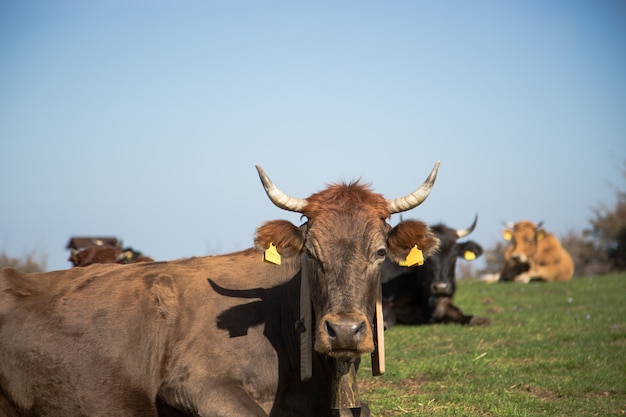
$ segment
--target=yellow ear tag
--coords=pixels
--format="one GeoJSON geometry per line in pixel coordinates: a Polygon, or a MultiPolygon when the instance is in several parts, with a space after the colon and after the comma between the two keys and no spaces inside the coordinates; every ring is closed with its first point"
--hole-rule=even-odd
{"type": "Polygon", "coordinates": [[[504,230],[502,233],[504,239],[508,241],[510,241],[512,238],[512,232],[509,230],[504,230]]]}
{"type": "Polygon", "coordinates": [[[416,265],[421,265],[424,263],[424,259],[422,251],[418,247],[416,244],[411,249],[405,260],[405,261],[399,263],[400,266],[406,266],[410,267],[416,265]]]}
{"type": "Polygon", "coordinates": [[[265,250],[263,258],[263,261],[266,262],[278,265],[282,264],[281,263],[281,256],[278,252],[274,243],[272,242],[269,247],[269,248],[265,250]]]}
{"type": "Polygon", "coordinates": [[[464,259],[467,261],[471,261],[475,259],[476,259],[476,255],[474,252],[467,250],[469,251],[465,251],[464,255],[464,259]]]}

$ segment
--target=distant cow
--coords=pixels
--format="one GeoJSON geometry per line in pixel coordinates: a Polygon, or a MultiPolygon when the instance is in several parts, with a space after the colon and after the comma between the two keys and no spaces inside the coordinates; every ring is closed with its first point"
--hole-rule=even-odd
{"type": "Polygon", "coordinates": [[[334,184],[307,198],[294,198],[280,191],[257,165],[259,175],[269,199],[281,209],[301,213],[306,222],[297,226],[285,220],[267,221],[256,230],[253,248],[231,254],[127,265],[103,264],[46,273],[25,274],[11,268],[0,271],[0,416],[98,416],[103,417],[266,416],[371,416],[368,407],[357,399],[355,365],[362,354],[381,351],[382,320],[377,300],[380,295],[380,270],[385,257],[400,262],[416,244],[427,258],[440,243],[424,222],[401,222],[393,228],[386,220],[393,214],[413,209],[424,201],[434,185],[438,162],[423,185],[407,196],[387,200],[360,182],[334,184]]]}
{"type": "Polygon", "coordinates": [[[475,228],[477,221],[477,215],[469,228],[460,230],[453,229],[443,224],[434,225],[430,228],[440,240],[440,246],[437,253],[426,260],[422,266],[404,267],[388,262],[383,265],[382,275],[385,322],[387,328],[397,323],[404,324],[453,323],[468,325],[487,325],[491,322],[488,318],[469,315],[465,315],[458,307],[453,304],[453,299],[456,289],[455,271],[457,257],[472,260],[480,256],[483,252],[482,246],[472,240],[461,242],[457,240],[470,234],[475,228]]]}
{"type": "Polygon", "coordinates": [[[98,263],[104,264],[109,263],[113,263],[126,264],[140,262],[151,262],[155,260],[131,248],[122,249],[118,247],[110,246],[93,246],[88,248],[80,250],[72,249],[68,260],[72,263],[74,267],[83,267],[98,263]]]}
{"type": "Polygon", "coordinates": [[[511,281],[527,283],[532,280],[553,281],[567,281],[572,278],[574,271],[574,266],[571,256],[561,245],[558,239],[552,234],[547,232],[542,226],[542,221],[538,224],[525,220],[517,223],[507,223],[507,227],[503,232],[503,237],[511,243],[504,254],[504,264],[501,270],[499,281],[504,282],[511,281]]]}

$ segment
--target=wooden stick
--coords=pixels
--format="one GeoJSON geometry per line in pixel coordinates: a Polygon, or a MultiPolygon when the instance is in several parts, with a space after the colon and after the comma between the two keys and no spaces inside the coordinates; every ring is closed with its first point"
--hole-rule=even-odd
{"type": "Polygon", "coordinates": [[[305,249],[302,256],[301,265],[301,277],[300,300],[300,319],[304,327],[300,329],[300,367],[301,381],[306,381],[312,379],[312,320],[311,301],[308,271],[308,257],[305,249]]]}
{"type": "Polygon", "coordinates": [[[384,337],[384,321],[382,307],[382,287],[380,284],[378,291],[376,302],[373,333],[375,349],[371,354],[372,372],[372,376],[379,376],[385,374],[385,360],[384,337]]]}

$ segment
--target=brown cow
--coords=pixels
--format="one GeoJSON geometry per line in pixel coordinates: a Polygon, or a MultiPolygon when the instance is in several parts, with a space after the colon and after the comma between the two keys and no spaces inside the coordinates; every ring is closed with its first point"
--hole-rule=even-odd
{"type": "Polygon", "coordinates": [[[93,246],[80,250],[72,249],[68,260],[72,263],[74,267],[83,267],[98,263],[115,263],[126,264],[140,262],[153,262],[153,259],[131,248],[122,249],[116,246],[93,246]]]}
{"type": "Polygon", "coordinates": [[[103,264],[46,273],[25,274],[12,268],[0,271],[0,416],[204,416],[311,416],[370,416],[369,409],[358,400],[353,370],[361,355],[375,350],[374,337],[382,320],[375,312],[380,289],[380,268],[386,256],[401,262],[416,245],[429,257],[439,242],[424,222],[402,222],[393,227],[386,221],[391,214],[410,210],[423,202],[434,185],[438,163],[420,189],[404,197],[387,200],[360,182],[333,185],[307,198],[293,198],[281,192],[257,166],[268,198],[280,208],[302,213],[306,221],[300,227],[283,220],[268,221],[257,230],[254,248],[230,254],[172,261],[125,265],[103,264]],[[314,348],[301,340],[313,328],[314,348]],[[308,325],[309,302],[312,307],[313,325],[308,325]]]}
{"type": "Polygon", "coordinates": [[[538,224],[525,220],[517,223],[507,223],[507,227],[503,232],[503,237],[511,242],[504,256],[504,264],[499,277],[500,282],[512,281],[526,283],[532,280],[553,281],[568,281],[573,277],[574,267],[572,259],[568,252],[562,247],[558,239],[552,234],[547,232],[542,226],[542,221],[538,224]]]}

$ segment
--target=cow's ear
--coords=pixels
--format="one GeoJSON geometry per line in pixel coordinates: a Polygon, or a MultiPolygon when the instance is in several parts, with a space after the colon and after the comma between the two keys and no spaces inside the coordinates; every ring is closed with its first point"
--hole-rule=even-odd
{"type": "Polygon", "coordinates": [[[304,244],[304,237],[302,229],[285,220],[272,220],[264,223],[257,229],[254,240],[254,244],[257,249],[263,251],[267,250],[273,244],[280,255],[288,257],[293,256],[300,253],[304,244]]]}
{"type": "Polygon", "coordinates": [[[502,235],[503,237],[506,241],[510,241],[512,239],[513,233],[511,229],[505,229],[502,231],[502,235]]]}
{"type": "Polygon", "coordinates": [[[482,255],[483,251],[482,246],[476,242],[470,240],[470,241],[459,243],[459,249],[458,256],[463,258],[467,261],[471,261],[482,255]]]}
{"type": "Polygon", "coordinates": [[[541,228],[539,229],[538,229],[536,233],[538,241],[546,237],[546,233],[545,229],[541,228]]]}
{"type": "Polygon", "coordinates": [[[427,225],[423,222],[415,220],[407,220],[400,223],[390,231],[387,241],[389,259],[396,263],[399,263],[404,261],[412,248],[417,245],[418,249],[422,251],[424,258],[430,256],[436,252],[440,243],[439,239],[435,236],[427,225]]]}

